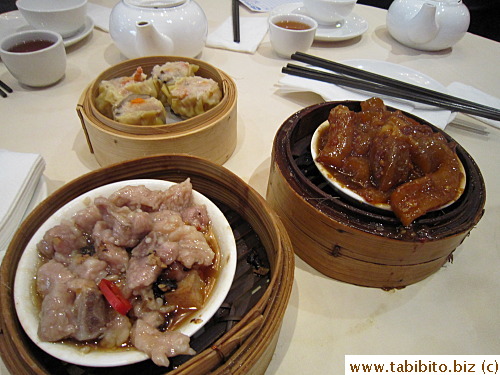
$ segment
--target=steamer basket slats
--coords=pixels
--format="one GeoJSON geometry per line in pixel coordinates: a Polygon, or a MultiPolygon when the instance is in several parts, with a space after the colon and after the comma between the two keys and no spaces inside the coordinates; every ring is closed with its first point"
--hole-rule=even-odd
{"type": "Polygon", "coordinates": [[[3,359],[10,371],[16,374],[57,374],[66,375],[81,374],[110,375],[127,373],[144,374],[204,374],[210,372],[224,374],[250,373],[263,374],[274,351],[282,320],[291,291],[294,265],[293,251],[286,232],[276,214],[271,210],[262,197],[235,175],[218,165],[205,159],[184,155],[161,155],[138,159],[116,164],[87,174],[65,185],[43,201],[23,223],[15,235],[7,251],[0,272],[0,307],[1,317],[0,346],[3,359]],[[179,182],[183,181],[186,177],[190,177],[194,188],[214,201],[227,216],[236,238],[238,253],[237,272],[230,293],[215,315],[190,341],[198,354],[192,357],[180,356],[172,358],[170,368],[157,367],[149,360],[132,365],[113,368],[99,368],[76,366],[57,360],[36,347],[24,332],[17,319],[12,294],[15,272],[24,247],[40,225],[55,211],[69,201],[87,191],[99,186],[120,180],[146,178],[156,178],[179,182]]]}
{"type": "MultiPolygon", "coordinates": [[[[383,288],[399,288],[419,281],[436,272],[446,262],[472,229],[479,221],[483,213],[486,193],[483,178],[476,164],[467,152],[457,143],[456,150],[467,174],[467,184],[464,192],[457,202],[441,210],[429,213],[417,219],[408,227],[403,227],[392,212],[369,208],[340,195],[326,182],[314,164],[310,151],[311,138],[317,127],[326,120],[331,109],[340,104],[347,106],[350,110],[361,111],[360,102],[348,101],[344,102],[327,102],[308,107],[289,117],[279,129],[274,140],[271,169],[267,192],[267,200],[281,218],[291,239],[296,254],[319,271],[332,278],[358,285],[383,288]]],[[[436,132],[440,132],[451,142],[456,143],[452,138],[437,128],[410,114],[405,115],[429,126],[436,132]]]]}

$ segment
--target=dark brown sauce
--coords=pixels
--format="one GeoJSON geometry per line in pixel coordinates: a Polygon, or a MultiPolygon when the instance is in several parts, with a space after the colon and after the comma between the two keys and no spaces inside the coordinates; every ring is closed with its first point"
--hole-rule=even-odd
{"type": "Polygon", "coordinates": [[[310,26],[304,23],[296,21],[286,20],[282,20],[284,21],[279,21],[275,23],[276,26],[287,29],[294,30],[306,30],[311,28],[310,26]]]}
{"type": "Polygon", "coordinates": [[[43,40],[27,40],[29,41],[24,41],[8,49],[9,52],[19,53],[23,53],[32,52],[44,49],[54,44],[54,42],[53,41],[43,40]]]}

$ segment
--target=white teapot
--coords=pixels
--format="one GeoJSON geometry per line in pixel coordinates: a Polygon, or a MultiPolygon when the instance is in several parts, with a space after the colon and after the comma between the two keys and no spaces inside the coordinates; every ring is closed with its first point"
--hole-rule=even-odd
{"type": "Polygon", "coordinates": [[[200,54],[205,45],[208,29],[208,24],[206,16],[202,8],[193,0],[121,0],[112,9],[109,22],[109,31],[111,37],[123,55],[129,58],[133,58],[154,55],[171,55],[189,57],[195,57],[200,54]]]}
{"type": "Polygon", "coordinates": [[[450,47],[460,40],[467,32],[470,22],[470,15],[467,7],[463,4],[462,0],[394,0],[388,9],[386,22],[389,33],[399,42],[410,47],[421,50],[434,51],[445,49],[450,47]]]}

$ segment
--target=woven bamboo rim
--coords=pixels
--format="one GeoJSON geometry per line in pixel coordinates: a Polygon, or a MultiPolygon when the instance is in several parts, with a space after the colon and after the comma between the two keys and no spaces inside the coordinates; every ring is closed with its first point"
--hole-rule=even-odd
{"type": "MultiPolygon", "coordinates": [[[[31,237],[45,220],[60,207],[84,192],[105,184],[126,179],[145,178],[156,178],[179,182],[190,176],[194,188],[215,201],[220,202],[236,212],[250,225],[258,236],[268,258],[270,267],[269,281],[259,300],[247,311],[243,317],[209,347],[169,372],[169,374],[204,374],[210,372],[218,374],[239,374],[248,373],[263,374],[272,356],[292,287],[294,263],[293,253],[289,239],[279,219],[260,195],[238,177],[219,165],[200,158],[184,155],[160,155],[123,162],[89,173],[70,182],[45,199],[25,220],[16,233],[6,253],[0,272],[0,299],[1,315],[0,350],[7,368],[14,374],[51,374],[47,369],[48,363],[55,360],[37,348],[25,334],[18,321],[13,301],[13,285],[16,269],[23,250],[31,237]]],[[[92,374],[124,373],[124,367],[113,369],[92,369],[92,374]]],[[[161,367],[147,370],[148,374],[165,373],[161,367]]],[[[64,363],[55,365],[61,367],[61,374],[65,374],[64,363]]],[[[138,372],[137,368],[127,370],[138,372]]]]}
{"type": "Polygon", "coordinates": [[[86,90],[86,99],[89,105],[85,107],[87,116],[94,118],[97,123],[102,124],[110,128],[126,133],[140,135],[171,133],[182,133],[206,124],[215,121],[226,113],[226,108],[236,101],[236,87],[234,83],[226,74],[213,66],[203,61],[191,58],[175,56],[148,56],[124,61],[116,65],[109,68],[100,74],[90,85],[90,89],[86,90]],[[218,105],[206,112],[195,117],[178,122],[168,124],[152,125],[133,125],[120,123],[109,118],[102,114],[95,106],[95,100],[98,94],[99,85],[101,81],[124,76],[131,76],[140,65],[145,73],[150,76],[152,70],[155,65],[161,65],[167,62],[174,62],[176,61],[184,61],[189,63],[198,65],[199,69],[196,74],[201,77],[210,78],[217,82],[223,93],[223,97],[218,105]]]}
{"type": "MultiPolygon", "coordinates": [[[[471,230],[479,221],[483,213],[486,193],[483,178],[476,164],[467,152],[457,144],[457,153],[463,164],[467,175],[467,186],[461,198],[449,207],[426,215],[418,219],[408,228],[404,228],[392,213],[368,210],[365,205],[358,205],[340,196],[326,183],[313,163],[309,148],[310,140],[315,129],[325,120],[333,107],[342,104],[356,111],[360,110],[359,102],[328,102],[308,107],[289,117],[278,131],[274,141],[271,172],[266,199],[281,218],[293,243],[296,254],[319,271],[330,277],[358,285],[388,288],[401,287],[420,281],[436,271],[449,259],[471,230]]],[[[445,133],[423,120],[407,114],[411,117],[430,126],[435,131],[441,132],[450,142],[456,142],[445,133]]]]}

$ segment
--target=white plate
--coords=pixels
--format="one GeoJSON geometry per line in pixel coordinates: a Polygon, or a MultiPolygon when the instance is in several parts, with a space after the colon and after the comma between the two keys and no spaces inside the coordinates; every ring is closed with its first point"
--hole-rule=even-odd
{"type": "MultiPolygon", "coordinates": [[[[368,24],[365,19],[355,13],[351,13],[344,21],[342,24],[329,26],[319,24],[315,36],[315,40],[322,41],[341,41],[351,39],[361,35],[366,32],[368,28],[368,24]]],[[[271,14],[284,13],[295,13],[309,16],[308,11],[304,8],[303,3],[299,2],[300,3],[290,3],[278,6],[272,10],[271,14]]]]}
{"type": "MultiPolygon", "coordinates": [[[[393,211],[390,205],[386,203],[378,203],[374,204],[367,201],[361,196],[348,188],[341,183],[320,163],[316,161],[318,154],[318,149],[319,135],[322,129],[327,128],[329,125],[328,121],[325,121],[317,128],[313,134],[311,141],[310,149],[313,160],[317,168],[329,184],[336,190],[348,197],[366,205],[386,211],[393,211]]],[[[465,189],[466,183],[466,175],[464,167],[459,159],[459,166],[463,176],[457,196],[453,200],[442,206],[431,211],[435,211],[449,206],[459,199],[465,189]]]]}
{"type": "MultiPolygon", "coordinates": [[[[121,188],[127,185],[144,185],[153,190],[165,190],[175,183],[167,181],[147,179],[122,181],[105,185],[90,191],[76,198],[59,209],[37,230],[24,251],[17,268],[14,285],[14,298],[17,315],[26,333],[36,345],[49,354],[64,361],[78,365],[100,367],[108,367],[125,365],[139,362],[149,358],[146,354],[133,348],[122,351],[93,351],[86,353],[75,346],[58,343],[44,342],[39,339],[37,333],[39,322],[39,308],[35,306],[32,291],[32,287],[38,267],[39,257],[36,245],[42,238],[47,230],[60,223],[63,218],[68,219],[77,211],[86,207],[85,203],[99,196],[107,196],[121,188]]],[[[221,252],[220,270],[212,291],[203,307],[188,321],[176,328],[180,332],[192,337],[216,312],[226,297],[231,287],[235,272],[237,259],[235,239],[231,228],[224,215],[214,203],[198,192],[193,190],[194,203],[205,205],[212,223],[212,228],[221,252]]]]}
{"type": "Polygon", "coordinates": [[[371,72],[387,77],[399,80],[411,84],[423,87],[428,89],[445,93],[447,92],[447,88],[439,82],[428,76],[420,72],[401,65],[378,60],[360,59],[351,59],[340,62],[353,67],[371,72]]]}
{"type": "MultiPolygon", "coordinates": [[[[0,40],[7,36],[17,32],[29,30],[33,29],[26,21],[19,11],[14,11],[9,12],[0,14],[0,40]]],[[[83,28],[76,34],[70,37],[63,38],[63,42],[66,47],[70,46],[78,42],[83,39],[91,33],[93,29],[94,25],[93,19],[87,16],[85,24],[83,28]]]]}
{"type": "MultiPolygon", "coordinates": [[[[397,64],[378,60],[362,59],[348,59],[350,60],[339,61],[344,64],[408,83],[426,88],[432,90],[444,93],[448,92],[446,87],[436,80],[416,70],[397,64]]],[[[359,94],[366,98],[377,96],[383,99],[386,104],[411,113],[418,117],[424,119],[442,129],[454,118],[451,111],[420,103],[392,97],[376,94],[371,94],[352,88],[341,86],[345,90],[359,94]]]]}

